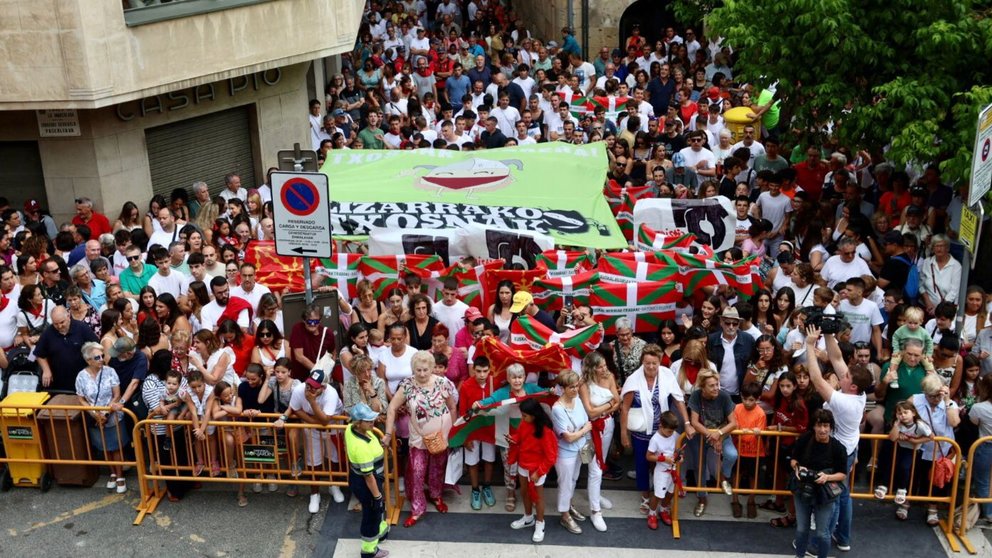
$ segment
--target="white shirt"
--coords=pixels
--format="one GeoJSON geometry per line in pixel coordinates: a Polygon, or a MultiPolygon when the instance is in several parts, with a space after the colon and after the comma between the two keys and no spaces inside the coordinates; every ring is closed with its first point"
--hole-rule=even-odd
{"type": "Polygon", "coordinates": [[[256,282],[251,292],[245,292],[240,285],[231,287],[230,290],[230,296],[241,298],[251,303],[254,312],[258,312],[258,305],[261,298],[264,295],[271,292],[269,288],[256,282]]]}
{"type": "Polygon", "coordinates": [[[457,299],[454,305],[449,306],[441,302],[433,305],[432,312],[433,316],[447,327],[449,331],[449,345],[454,345],[455,335],[460,329],[464,327],[464,318],[465,312],[468,308],[467,304],[457,299]]]}
{"type": "Polygon", "coordinates": [[[920,277],[919,286],[922,293],[926,293],[931,303],[936,304],[942,301],[947,301],[957,303],[962,271],[962,266],[954,257],[950,257],[948,263],[941,269],[933,256],[923,261],[919,268],[920,277]]]}
{"type": "Polygon", "coordinates": [[[855,256],[851,263],[846,263],[841,260],[841,256],[836,255],[828,258],[820,272],[822,278],[827,281],[828,287],[833,288],[838,282],[845,281],[855,276],[872,275],[871,270],[863,259],[855,256]]]}
{"type": "Polygon", "coordinates": [[[712,169],[716,167],[717,161],[716,157],[710,149],[702,148],[698,151],[694,151],[692,147],[685,147],[679,153],[684,157],[685,167],[696,170],[696,165],[701,161],[707,161],[709,165],[703,168],[712,169]]]}
{"type": "Polygon", "coordinates": [[[740,148],[748,148],[750,151],[750,156],[746,167],[751,168],[756,157],[765,154],[765,149],[763,145],[756,141],[752,142],[751,146],[745,145],[743,141],[734,144],[731,148],[733,152],[740,148]]]}
{"type": "Polygon", "coordinates": [[[533,91],[536,85],[536,81],[532,77],[528,76],[527,78],[522,79],[519,77],[513,79],[512,82],[520,86],[524,93],[524,98],[528,100],[533,91]]]}
{"type": "Polygon", "coordinates": [[[237,198],[245,202],[247,198],[247,190],[240,186],[237,192],[231,192],[230,189],[225,187],[219,194],[226,202],[233,198],[237,198]]]}
{"type": "Polygon", "coordinates": [[[843,393],[835,391],[823,407],[831,410],[834,415],[835,424],[833,437],[844,445],[848,455],[856,451],[860,437],[860,425],[863,417],[866,400],[865,394],[855,395],[843,393]]]}
{"type": "MultiPolygon", "coordinates": [[[[154,246],[159,245],[168,250],[171,243],[179,239],[179,229],[178,225],[173,225],[174,227],[172,232],[162,230],[153,232],[147,244],[148,249],[150,249],[154,246]]],[[[127,266],[126,257],[125,259],[125,267],[127,266]]]]}
{"type": "Polygon", "coordinates": [[[871,341],[872,328],[876,326],[881,326],[884,321],[877,305],[873,302],[867,299],[863,299],[859,305],[855,306],[847,299],[842,299],[839,304],[838,311],[852,327],[852,332],[851,341],[855,343],[859,342],[863,342],[867,343],[871,341]]]}
{"type": "MultiPolygon", "coordinates": [[[[4,295],[9,299],[6,306],[0,313],[0,348],[5,349],[9,349],[13,345],[18,329],[18,318],[21,313],[17,303],[17,296],[4,295]]],[[[15,293],[12,291],[11,295],[15,293]]]]}
{"type": "Polygon", "coordinates": [[[792,206],[791,199],[787,196],[781,193],[777,196],[773,196],[767,191],[760,194],[756,203],[761,210],[761,216],[772,223],[773,233],[780,229],[785,219],[787,214],[792,212],[792,206]]]}
{"type": "MultiPolygon", "coordinates": [[[[325,386],[323,393],[314,400],[326,416],[331,416],[343,412],[343,407],[336,391],[333,387],[325,386]]],[[[306,382],[302,382],[294,387],[292,393],[290,400],[289,409],[294,411],[298,410],[312,416],[315,414],[313,409],[306,397],[305,393],[306,387],[306,382]]]]}
{"type": "Polygon", "coordinates": [[[149,279],[148,285],[154,289],[157,295],[164,293],[169,293],[178,300],[184,291],[184,286],[186,283],[186,275],[170,268],[168,276],[157,272],[149,279]]]}
{"type": "Polygon", "coordinates": [[[729,394],[737,394],[739,389],[736,364],[734,354],[734,345],[737,337],[728,341],[725,336],[721,334],[720,339],[723,346],[724,352],[723,358],[720,369],[720,387],[729,394]]]}
{"type": "MultiPolygon", "coordinates": [[[[216,300],[212,300],[211,302],[201,308],[200,319],[202,328],[212,331],[216,329],[218,321],[226,308],[219,305],[216,300]]],[[[248,328],[250,324],[247,308],[238,314],[237,324],[244,329],[248,328]]]]}
{"type": "Polygon", "coordinates": [[[513,136],[515,123],[520,120],[521,116],[518,110],[511,106],[504,109],[497,107],[491,111],[490,116],[496,117],[500,131],[508,138],[513,136]]]}

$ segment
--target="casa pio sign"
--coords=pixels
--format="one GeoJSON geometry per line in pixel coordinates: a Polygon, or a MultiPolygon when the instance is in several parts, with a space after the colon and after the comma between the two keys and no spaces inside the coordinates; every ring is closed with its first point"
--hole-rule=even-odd
{"type": "Polygon", "coordinates": [[[319,173],[303,173],[273,172],[272,179],[275,242],[277,254],[284,256],[298,256],[327,258],[331,257],[332,249],[330,212],[329,180],[326,175],[319,173]]]}

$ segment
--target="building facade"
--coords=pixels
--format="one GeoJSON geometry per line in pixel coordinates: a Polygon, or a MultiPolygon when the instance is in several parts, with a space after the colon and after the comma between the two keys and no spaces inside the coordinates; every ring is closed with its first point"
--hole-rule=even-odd
{"type": "Polygon", "coordinates": [[[98,209],[113,219],[127,199],[146,207],[153,193],[168,195],[175,187],[187,188],[202,179],[215,191],[223,187],[223,175],[238,172],[247,188],[263,183],[265,169],[276,164],[276,152],[299,143],[309,148],[307,109],[308,82],[322,84],[324,59],[353,49],[364,0],[179,0],[161,5],[158,0],[123,0],[95,0],[6,0],[0,12],[0,50],[6,63],[0,67],[0,191],[17,209],[26,199],[39,199],[59,222],[74,214],[74,198],[85,196],[94,200],[98,209]]]}

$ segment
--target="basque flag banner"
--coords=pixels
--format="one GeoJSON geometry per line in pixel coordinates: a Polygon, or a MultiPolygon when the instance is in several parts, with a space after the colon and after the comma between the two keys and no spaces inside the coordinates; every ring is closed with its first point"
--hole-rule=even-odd
{"type": "Polygon", "coordinates": [[[335,287],[341,297],[349,302],[357,297],[357,283],[360,279],[359,264],[363,256],[359,254],[337,252],[330,258],[322,258],[318,260],[315,271],[327,277],[323,284],[335,287]]]}
{"type": "Polygon", "coordinates": [[[677,281],[648,281],[639,283],[631,283],[603,284],[591,287],[590,303],[595,318],[601,319],[607,335],[616,334],[615,321],[621,317],[628,317],[633,324],[635,333],[656,332],[661,322],[666,319],[674,319],[676,302],[682,297],[682,293],[676,287],[677,281]]]}
{"type": "Polygon", "coordinates": [[[359,263],[359,271],[364,278],[372,283],[376,298],[381,301],[391,288],[405,288],[402,279],[402,275],[405,270],[417,268],[421,270],[443,270],[444,266],[441,258],[435,255],[409,255],[402,254],[387,256],[364,256],[359,263]]]}
{"type": "Polygon", "coordinates": [[[537,267],[543,266],[546,270],[546,277],[551,278],[555,278],[575,275],[591,268],[591,259],[587,251],[548,250],[536,256],[537,267]]]}
{"type": "Polygon", "coordinates": [[[510,333],[509,346],[514,349],[539,349],[551,344],[560,344],[568,355],[580,359],[600,345],[603,339],[603,330],[598,324],[570,330],[562,333],[555,332],[529,316],[521,316],[510,325],[510,333]]]}
{"type": "Polygon", "coordinates": [[[589,288],[601,281],[597,270],[591,270],[580,274],[552,279],[539,279],[535,281],[531,292],[535,303],[541,308],[548,311],[561,310],[564,304],[565,297],[572,297],[575,304],[588,304],[589,294],[589,288]]]}
{"type": "Polygon", "coordinates": [[[610,283],[635,283],[647,281],[664,281],[673,279],[678,280],[678,267],[674,265],[656,264],[640,261],[633,261],[605,256],[599,260],[598,269],[601,280],[610,283]]]}

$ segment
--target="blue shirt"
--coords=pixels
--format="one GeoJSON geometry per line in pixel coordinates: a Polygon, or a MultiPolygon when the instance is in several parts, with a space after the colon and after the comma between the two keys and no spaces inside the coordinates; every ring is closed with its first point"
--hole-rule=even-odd
{"type": "Polygon", "coordinates": [[[572,409],[567,409],[559,402],[552,407],[552,420],[555,432],[558,437],[559,456],[566,457],[574,457],[589,438],[588,434],[572,442],[568,442],[564,439],[563,434],[579,431],[589,420],[582,402],[575,397],[572,409]]]}
{"type": "Polygon", "coordinates": [[[581,49],[579,44],[573,35],[570,34],[565,36],[561,50],[566,53],[571,54],[581,55],[581,49]]]}
{"type": "Polygon", "coordinates": [[[91,293],[82,292],[83,299],[95,309],[99,309],[106,304],[106,285],[104,281],[94,278],[92,281],[91,293]]]}
{"type": "Polygon", "coordinates": [[[445,82],[445,86],[449,100],[453,106],[459,105],[463,96],[467,94],[471,86],[471,80],[463,73],[460,78],[453,75],[447,78],[445,82]]]}

